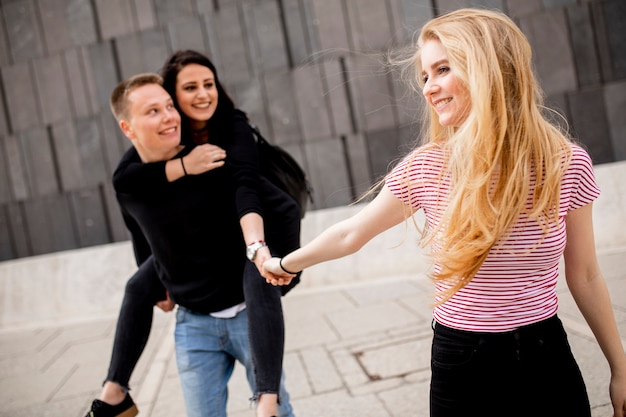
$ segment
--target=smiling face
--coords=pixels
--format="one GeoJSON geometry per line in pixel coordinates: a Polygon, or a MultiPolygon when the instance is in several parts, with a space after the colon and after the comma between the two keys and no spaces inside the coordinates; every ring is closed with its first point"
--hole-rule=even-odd
{"type": "Polygon", "coordinates": [[[143,161],[148,162],[167,160],[175,156],[180,151],[180,116],[173,104],[171,96],[158,84],[147,84],[130,91],[127,96],[128,106],[128,117],[120,121],[120,126],[125,135],[130,139],[143,161]]]}
{"type": "Polygon", "coordinates": [[[466,120],[470,107],[470,102],[468,93],[451,68],[446,51],[439,40],[427,40],[421,48],[421,58],[423,89],[423,93],[427,101],[431,105],[438,115],[440,125],[448,127],[458,127],[466,120]]]}
{"type": "Polygon", "coordinates": [[[193,63],[187,65],[181,69],[176,78],[176,96],[179,108],[190,120],[193,128],[200,129],[204,127],[206,123],[214,114],[217,108],[218,100],[218,92],[216,86],[214,73],[208,67],[193,63]]]}

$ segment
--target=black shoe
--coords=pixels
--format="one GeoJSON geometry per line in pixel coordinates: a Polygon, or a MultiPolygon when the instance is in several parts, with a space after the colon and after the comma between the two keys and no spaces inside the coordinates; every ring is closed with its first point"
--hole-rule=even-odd
{"type": "Polygon", "coordinates": [[[134,417],[138,414],[138,410],[130,395],[127,393],[125,398],[119,405],[111,405],[100,400],[96,399],[93,402],[90,410],[85,417],[134,417]]]}

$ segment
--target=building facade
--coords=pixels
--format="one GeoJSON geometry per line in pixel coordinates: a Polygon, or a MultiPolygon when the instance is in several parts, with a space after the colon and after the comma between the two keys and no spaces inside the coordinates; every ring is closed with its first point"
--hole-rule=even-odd
{"type": "Polygon", "coordinates": [[[313,210],[348,204],[384,174],[395,160],[415,143],[419,129],[418,100],[383,62],[384,53],[407,44],[423,22],[443,12],[461,7],[500,8],[517,22],[533,45],[536,68],[549,105],[561,111],[574,135],[588,148],[596,164],[626,160],[626,0],[110,0],[0,0],[0,261],[128,239],[111,186],[112,170],[130,142],[123,137],[109,111],[107,98],[118,81],[138,72],[159,71],[167,56],[175,50],[191,48],[208,54],[216,64],[221,79],[235,101],[273,142],[285,147],[306,168],[314,188],[313,210]]]}

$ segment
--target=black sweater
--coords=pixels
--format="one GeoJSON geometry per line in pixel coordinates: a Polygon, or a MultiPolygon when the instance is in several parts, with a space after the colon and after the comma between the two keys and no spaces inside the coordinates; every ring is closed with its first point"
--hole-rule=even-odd
{"type": "MultiPolygon", "coordinates": [[[[114,174],[113,183],[126,225],[131,233],[136,259],[139,264],[153,254],[159,276],[175,302],[194,311],[207,313],[221,310],[243,301],[242,279],[245,260],[245,246],[239,222],[243,215],[254,212],[264,216],[265,238],[274,254],[283,255],[299,247],[300,218],[298,206],[293,199],[259,175],[258,151],[244,113],[236,111],[233,120],[231,134],[221,138],[211,138],[211,142],[225,149],[227,153],[226,164],[222,167],[201,175],[190,175],[170,183],[165,176],[165,161],[143,164],[134,148],[127,150],[114,174]]],[[[185,156],[192,149],[188,147],[175,157],[185,156]]]]}
{"type": "MultiPolygon", "coordinates": [[[[149,189],[135,193],[118,192],[117,196],[126,225],[130,231],[138,261],[153,252],[158,274],[174,301],[180,305],[200,313],[209,313],[227,308],[243,301],[242,277],[245,258],[245,247],[234,204],[234,188],[226,170],[219,169],[197,176],[188,176],[172,183],[164,182],[158,191],[149,189]]],[[[134,160],[138,157],[134,148],[125,153],[122,163],[134,160]]]]}
{"type": "MultiPolygon", "coordinates": [[[[170,183],[165,176],[164,162],[143,165],[134,147],[129,149],[123,157],[114,175],[113,183],[125,223],[131,234],[137,262],[142,263],[152,252],[159,276],[175,302],[198,313],[209,313],[227,308],[243,301],[242,277],[245,259],[245,246],[238,218],[250,212],[262,213],[261,205],[256,189],[259,182],[258,171],[258,155],[250,129],[244,117],[238,113],[234,120],[231,138],[216,138],[211,142],[227,150],[227,161],[224,166],[200,175],[191,175],[170,183]]],[[[177,157],[185,155],[192,149],[188,146],[177,157]]]]}

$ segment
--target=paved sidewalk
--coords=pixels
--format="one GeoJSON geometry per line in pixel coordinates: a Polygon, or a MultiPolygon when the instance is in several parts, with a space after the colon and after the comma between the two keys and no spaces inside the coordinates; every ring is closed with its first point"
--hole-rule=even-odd
{"type": "MultiPolygon", "coordinates": [[[[422,276],[401,276],[347,286],[318,289],[297,288],[284,299],[287,339],[285,363],[288,386],[297,417],[419,417],[428,415],[429,358],[431,337],[430,320],[431,284],[422,276]]],[[[99,391],[108,363],[116,316],[86,322],[61,323],[57,326],[0,331],[0,416],[83,417],[92,399],[99,391]]],[[[133,395],[143,417],[185,416],[173,353],[173,315],[158,311],[150,341],[131,382],[133,395]]],[[[608,395],[608,366],[589,329],[580,315],[563,282],[560,283],[561,309],[559,314],[567,329],[572,347],[582,369],[591,399],[594,417],[606,417],[612,415],[608,395]]],[[[600,253],[600,260],[609,286],[622,337],[626,340],[626,248],[600,253]]],[[[255,416],[248,400],[250,394],[242,369],[238,365],[230,385],[229,415],[233,417],[255,416]]]]}

